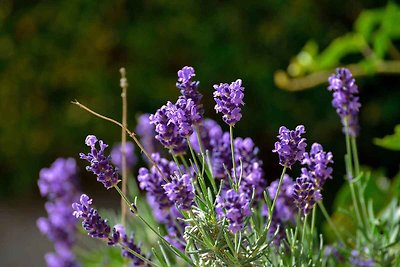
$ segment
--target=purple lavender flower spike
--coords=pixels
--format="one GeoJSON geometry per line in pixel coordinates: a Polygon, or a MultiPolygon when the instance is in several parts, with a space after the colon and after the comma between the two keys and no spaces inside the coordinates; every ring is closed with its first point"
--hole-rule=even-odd
{"type": "Polygon", "coordinates": [[[198,116],[203,117],[204,111],[203,105],[201,103],[202,95],[200,94],[198,89],[199,83],[198,81],[192,81],[194,80],[192,78],[196,75],[193,67],[186,66],[179,70],[178,73],[178,81],[176,84],[177,88],[180,89],[181,94],[187,99],[192,99],[196,108],[198,116]]]}
{"type": "Polygon", "coordinates": [[[96,209],[89,207],[92,203],[92,199],[90,199],[86,194],[82,194],[80,198],[80,203],[73,202],[72,207],[74,211],[73,214],[76,218],[82,219],[82,226],[88,233],[91,237],[98,238],[102,239],[110,237],[110,227],[108,224],[107,220],[103,220],[96,209]]]}
{"type": "MultiPolygon", "coordinates": [[[[285,228],[286,225],[293,225],[295,222],[295,217],[297,213],[296,206],[293,205],[293,197],[292,197],[294,186],[294,181],[286,173],[283,178],[281,187],[278,196],[276,200],[276,207],[273,212],[271,225],[268,234],[270,238],[272,238],[279,226],[279,230],[274,240],[274,244],[279,246],[282,240],[286,237],[285,228]]],[[[279,178],[270,184],[267,189],[269,197],[272,201],[276,195],[277,189],[279,182],[279,178]]],[[[263,205],[262,215],[269,217],[267,205],[263,205]]]]}
{"type": "Polygon", "coordinates": [[[304,216],[308,215],[309,213],[317,202],[322,199],[319,187],[318,189],[313,182],[311,177],[307,176],[303,173],[302,173],[301,177],[298,177],[294,186],[293,197],[294,203],[304,216]]]}
{"type": "Polygon", "coordinates": [[[219,179],[227,179],[228,177],[226,170],[230,171],[232,168],[232,164],[230,142],[230,136],[229,132],[225,132],[219,140],[218,139],[214,148],[213,147],[212,156],[212,165],[214,177],[218,178],[219,179]],[[224,167],[225,165],[226,169],[224,167]]]}
{"type": "MultiPolygon", "coordinates": [[[[146,151],[151,155],[152,154],[160,151],[162,147],[161,148],[160,143],[156,142],[155,138],[156,134],[154,125],[151,124],[150,119],[149,120],[150,114],[145,113],[147,114],[143,114],[138,117],[137,125],[135,129],[135,131],[140,138],[141,143],[146,151]]],[[[147,157],[144,157],[145,160],[148,161],[147,157]]]]}
{"type": "Polygon", "coordinates": [[[55,252],[46,254],[45,259],[48,267],[69,266],[77,267],[80,266],[76,260],[72,248],[75,242],[76,225],[77,221],[71,213],[72,212],[71,203],[77,200],[77,166],[75,160],[71,158],[67,159],[59,158],[52,164],[50,168],[45,168],[40,171],[38,183],[39,188],[42,195],[48,198],[48,202],[44,205],[48,214],[48,218],[39,218],[37,221],[37,226],[41,233],[47,236],[48,239],[54,243],[55,252]]]}
{"type": "MultiPolygon", "coordinates": [[[[372,258],[368,258],[363,255],[357,250],[352,250],[351,253],[349,260],[352,265],[352,266],[361,267],[370,267],[375,266],[375,264],[372,258]]],[[[368,252],[368,249],[364,249],[364,252],[368,252]]]]}
{"type": "Polygon", "coordinates": [[[108,189],[118,184],[119,180],[118,174],[117,170],[113,167],[111,163],[110,156],[106,156],[104,152],[108,145],[103,142],[102,140],[98,140],[96,136],[92,135],[88,135],[85,141],[87,146],[91,147],[91,152],[86,155],[84,153],[80,153],[80,158],[88,161],[91,165],[86,167],[87,171],[93,172],[97,177],[97,181],[101,182],[108,189]],[[98,142],[100,150],[95,147],[98,142]]]}
{"type": "MultiPolygon", "coordinates": [[[[111,162],[120,169],[122,169],[122,150],[121,143],[118,143],[113,146],[111,153],[111,162]]],[[[126,152],[126,160],[127,168],[130,169],[135,165],[137,159],[134,153],[135,148],[133,143],[131,142],[126,142],[125,150],[126,152]]]]}
{"type": "Polygon", "coordinates": [[[351,72],[345,68],[337,68],[336,73],[328,78],[329,83],[328,90],[333,92],[333,96],[332,105],[336,110],[337,114],[340,116],[343,126],[343,132],[346,133],[346,119],[348,124],[347,133],[351,136],[356,137],[359,132],[358,115],[361,105],[359,101],[358,92],[358,88],[353,77],[351,72]]]}
{"type": "MultiPolygon", "coordinates": [[[[141,254],[141,249],[134,241],[134,236],[128,237],[125,230],[124,226],[120,224],[116,224],[113,229],[113,233],[109,240],[108,244],[110,245],[114,245],[118,243],[120,243],[139,254],[141,254]]],[[[150,265],[146,263],[141,259],[136,256],[127,250],[125,248],[121,247],[122,252],[122,256],[131,260],[131,262],[130,266],[150,266],[150,265]]],[[[142,255],[144,258],[146,257],[142,255]]]]}
{"type": "Polygon", "coordinates": [[[280,165],[285,166],[290,168],[296,161],[300,161],[303,159],[303,155],[305,151],[306,143],[306,139],[300,136],[305,133],[305,129],[303,125],[298,125],[295,130],[289,130],[284,126],[280,126],[278,138],[281,141],[275,142],[275,148],[272,152],[277,152],[279,155],[279,161],[280,165]]]}
{"type": "Polygon", "coordinates": [[[255,200],[260,200],[263,196],[263,192],[266,185],[264,177],[264,173],[262,167],[263,162],[258,158],[258,153],[259,149],[255,145],[251,138],[242,138],[238,137],[234,140],[235,156],[236,165],[237,169],[236,172],[238,175],[242,174],[242,177],[239,190],[242,192],[246,193],[249,198],[253,197],[252,196],[253,190],[255,191],[255,200]]]}
{"type": "MultiPolygon", "coordinates": [[[[214,147],[216,146],[218,142],[221,138],[223,134],[222,128],[221,128],[217,122],[211,119],[207,118],[203,120],[199,126],[200,138],[202,142],[204,149],[210,151],[208,152],[212,152],[214,147]]],[[[199,153],[200,151],[200,146],[198,142],[197,133],[193,133],[190,137],[190,141],[192,146],[195,151],[199,153]]]]}
{"type": "Polygon", "coordinates": [[[155,138],[165,147],[169,149],[174,151],[174,153],[179,154],[183,153],[186,150],[187,146],[186,140],[179,134],[179,129],[177,125],[171,122],[169,114],[170,114],[170,109],[167,104],[162,106],[161,108],[157,110],[155,114],[150,115],[149,120],[150,118],[150,123],[155,125],[155,130],[157,134],[155,138]]]}
{"type": "Polygon", "coordinates": [[[304,153],[304,157],[302,163],[302,164],[307,166],[308,169],[302,168],[302,172],[306,176],[312,177],[312,179],[317,188],[322,188],[326,181],[332,178],[332,173],[333,169],[327,165],[333,162],[333,156],[331,152],[324,152],[322,145],[318,144],[319,143],[314,143],[311,148],[310,153],[304,153]]]}
{"type": "Polygon", "coordinates": [[[243,100],[244,96],[244,87],[242,87],[242,80],[238,79],[236,81],[231,83],[230,85],[226,83],[222,83],[218,85],[216,84],[213,86],[216,91],[214,91],[213,95],[216,102],[215,109],[217,113],[222,113],[224,122],[233,127],[242,117],[241,112],[241,108],[244,104],[243,100]]]}
{"type": "Polygon", "coordinates": [[[189,210],[194,203],[194,190],[193,186],[191,182],[191,176],[187,174],[180,176],[177,173],[175,176],[171,176],[171,182],[167,183],[163,186],[166,194],[171,202],[176,203],[179,208],[185,210],[189,210]]]}
{"type": "Polygon", "coordinates": [[[252,212],[251,213],[250,202],[245,193],[239,193],[232,189],[222,193],[222,195],[218,196],[217,199],[216,213],[220,219],[226,217],[229,223],[229,230],[233,233],[235,233],[242,230],[244,226],[244,222],[247,217],[251,216],[252,212]]]}
{"type": "Polygon", "coordinates": [[[192,99],[187,99],[181,95],[175,105],[170,102],[167,103],[167,115],[169,119],[169,124],[173,124],[177,126],[178,132],[182,137],[186,137],[190,136],[193,132],[193,125],[199,124],[202,118],[198,113],[195,104],[192,99]]]}
{"type": "Polygon", "coordinates": [[[59,158],[52,164],[50,168],[44,168],[40,170],[39,176],[38,185],[40,192],[43,197],[47,197],[51,200],[57,200],[64,199],[68,201],[75,197],[77,184],[77,168],[76,161],[72,158],[65,159],[59,158]]]}

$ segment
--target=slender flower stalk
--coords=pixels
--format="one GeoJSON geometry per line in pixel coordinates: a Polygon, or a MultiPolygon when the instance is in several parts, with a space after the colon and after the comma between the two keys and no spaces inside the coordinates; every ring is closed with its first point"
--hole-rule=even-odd
{"type": "MultiPolygon", "coordinates": [[[[126,155],[127,155],[126,141],[127,137],[126,136],[126,132],[121,128],[121,157],[122,191],[125,194],[127,194],[127,181],[128,177],[127,164],[127,159],[126,155]]],[[[120,82],[120,86],[122,90],[121,94],[122,102],[122,124],[126,129],[127,125],[127,92],[128,84],[126,76],[126,72],[125,68],[120,68],[121,77],[120,82]]],[[[125,225],[126,217],[128,211],[127,210],[123,202],[122,197],[120,201],[121,213],[121,221],[122,225],[125,225]]]]}

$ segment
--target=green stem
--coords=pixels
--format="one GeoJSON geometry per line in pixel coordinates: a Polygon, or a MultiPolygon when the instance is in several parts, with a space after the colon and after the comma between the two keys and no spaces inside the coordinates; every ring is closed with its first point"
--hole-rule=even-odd
{"type": "Polygon", "coordinates": [[[351,140],[353,158],[355,170],[355,175],[357,178],[360,174],[360,170],[358,154],[357,147],[356,138],[354,137],[352,137],[351,140]]]}
{"type": "Polygon", "coordinates": [[[353,174],[352,152],[350,144],[350,140],[348,123],[348,119],[346,117],[345,120],[345,130],[346,150],[347,154],[346,161],[347,177],[349,184],[353,203],[357,219],[358,225],[361,226],[363,222],[362,221],[358,205],[354,188],[354,185],[352,181],[355,178],[353,174]]]}
{"type": "Polygon", "coordinates": [[[304,246],[304,238],[306,230],[307,220],[308,216],[307,218],[307,215],[305,215],[303,223],[303,224],[302,234],[301,241],[304,246]]]}
{"type": "Polygon", "coordinates": [[[344,241],[336,227],[332,221],[327,211],[326,210],[324,205],[322,201],[319,201],[318,204],[324,216],[328,223],[331,227],[335,234],[342,244],[345,244],[344,241]]]}
{"type": "Polygon", "coordinates": [[[190,168],[185,158],[181,153],[179,156],[179,158],[180,158],[188,173],[190,173],[190,168]]]}
{"type": "Polygon", "coordinates": [[[130,253],[132,254],[143,261],[151,265],[156,267],[160,267],[161,266],[151,261],[135,251],[130,248],[126,246],[120,242],[119,245],[130,253]]]}
{"type": "Polygon", "coordinates": [[[183,175],[183,170],[182,172],[181,166],[175,154],[171,149],[170,152],[176,165],[177,165],[180,175],[183,175]]]}
{"type": "Polygon", "coordinates": [[[233,180],[236,184],[237,181],[236,166],[236,164],[234,150],[234,146],[233,131],[233,127],[234,126],[230,125],[230,137],[231,149],[232,163],[233,169],[233,173],[234,175],[233,180]]]}
{"type": "Polygon", "coordinates": [[[316,207],[314,206],[312,211],[311,226],[310,237],[311,235],[310,248],[312,249],[313,242],[314,232],[315,221],[316,213],[316,207]]]}
{"type": "Polygon", "coordinates": [[[190,142],[190,140],[191,139],[187,138],[187,141],[189,148],[190,151],[196,167],[197,171],[194,171],[200,174],[200,170],[197,160],[197,156],[195,154],[190,142]]]}
{"type": "Polygon", "coordinates": [[[274,197],[270,212],[269,217],[268,226],[267,224],[267,228],[268,230],[270,226],[272,221],[272,218],[275,206],[280,190],[282,184],[283,178],[285,174],[287,167],[286,165],[285,165],[282,171],[282,172],[278,185],[276,193],[274,197]]]}

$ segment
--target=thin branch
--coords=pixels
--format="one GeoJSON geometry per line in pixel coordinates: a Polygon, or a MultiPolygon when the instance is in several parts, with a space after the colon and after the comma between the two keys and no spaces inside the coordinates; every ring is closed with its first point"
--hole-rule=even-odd
{"type": "MultiPolygon", "coordinates": [[[[310,74],[303,77],[295,78],[291,78],[286,72],[282,71],[277,71],[274,78],[275,80],[275,84],[281,89],[294,92],[299,91],[310,89],[319,85],[326,83],[328,78],[335,70],[328,70],[326,71],[321,71],[310,74]]],[[[362,76],[371,75],[372,73],[385,74],[400,74],[400,61],[392,60],[394,61],[381,61],[376,63],[372,69],[366,68],[362,63],[358,64],[351,64],[344,67],[348,68],[352,72],[353,76],[362,76]]]]}
{"type": "Polygon", "coordinates": [[[119,122],[115,120],[100,114],[92,110],[84,105],[80,103],[76,100],[70,102],[74,104],[90,113],[102,119],[106,120],[115,124],[122,128],[134,141],[149,160],[159,173],[166,182],[169,182],[168,178],[165,175],[161,170],[158,165],[147,152],[137,138],[135,133],[130,131],[129,129],[125,127],[119,122]]]}
{"type": "MultiPolygon", "coordinates": [[[[121,156],[122,163],[121,161],[122,173],[122,192],[127,196],[127,182],[128,176],[126,154],[126,132],[122,127],[121,132],[121,156]]],[[[120,86],[122,90],[121,94],[122,102],[122,125],[127,129],[127,93],[128,83],[126,77],[126,73],[125,68],[120,68],[121,77],[120,82],[120,86]]],[[[126,218],[128,211],[123,199],[121,197],[121,224],[125,226],[126,218]]]]}

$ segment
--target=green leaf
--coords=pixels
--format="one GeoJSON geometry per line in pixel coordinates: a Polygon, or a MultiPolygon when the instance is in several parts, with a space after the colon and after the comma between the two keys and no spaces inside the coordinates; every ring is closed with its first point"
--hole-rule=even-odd
{"type": "Polygon", "coordinates": [[[374,140],[374,144],[375,144],[382,147],[387,149],[400,151],[400,124],[395,127],[393,135],[388,135],[382,138],[375,138],[374,140]]]}

